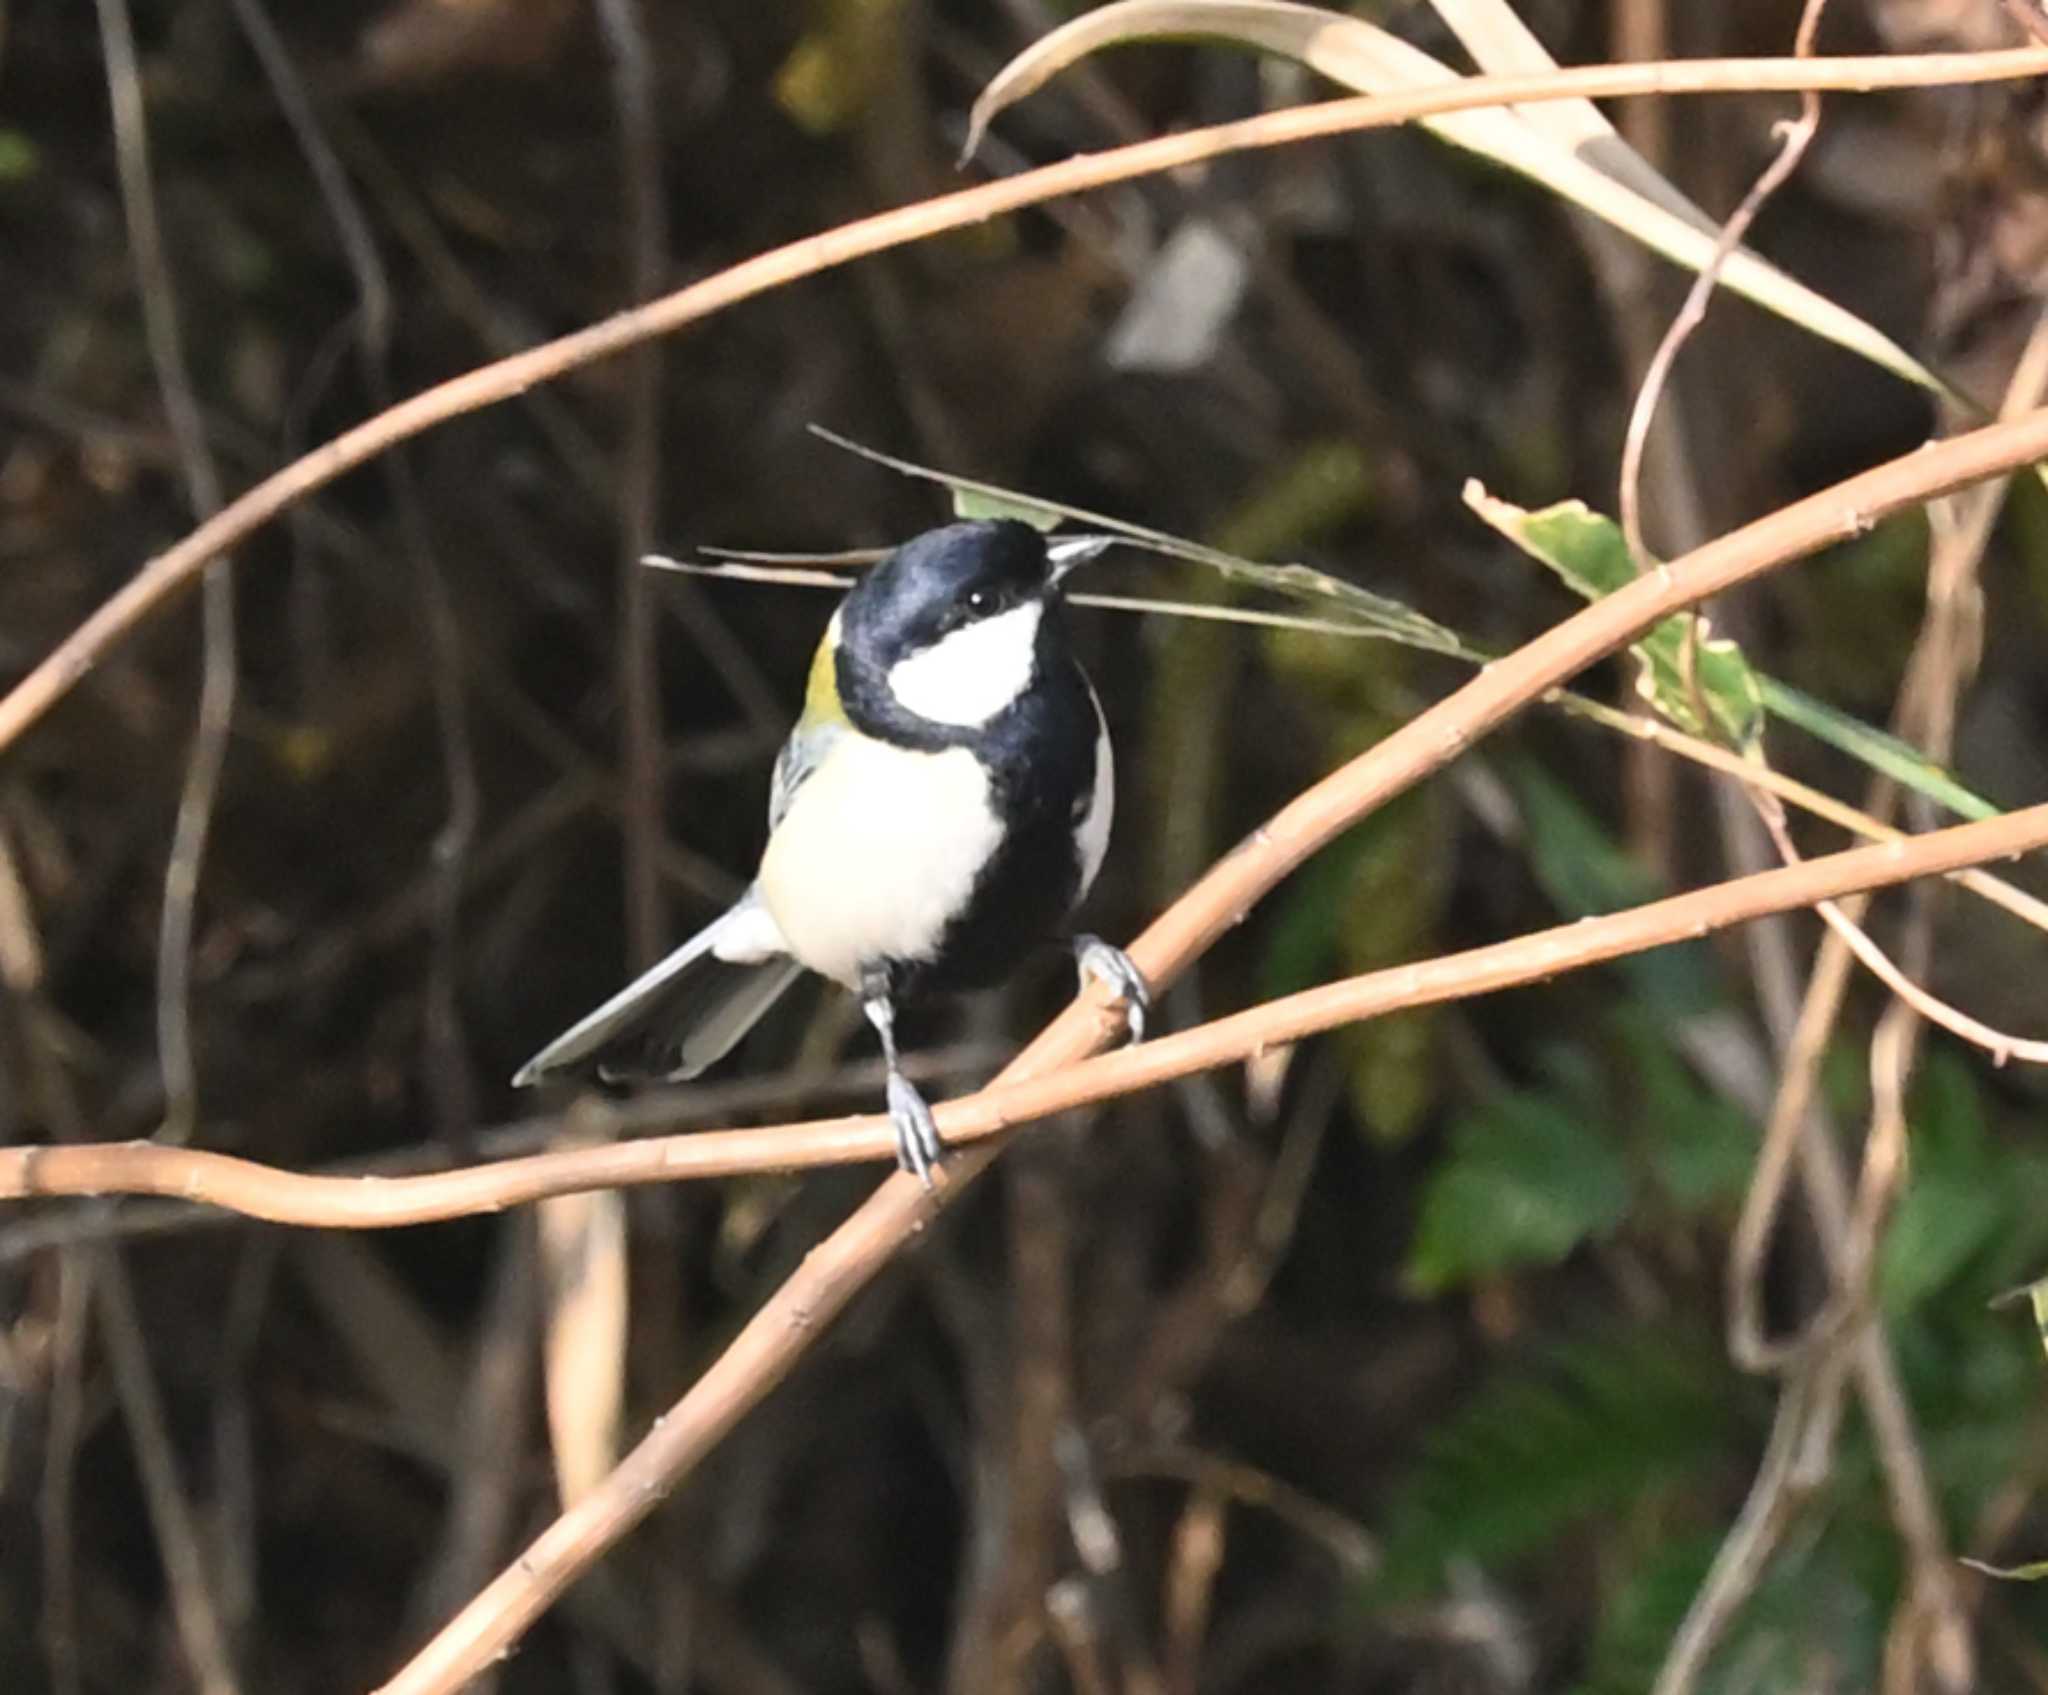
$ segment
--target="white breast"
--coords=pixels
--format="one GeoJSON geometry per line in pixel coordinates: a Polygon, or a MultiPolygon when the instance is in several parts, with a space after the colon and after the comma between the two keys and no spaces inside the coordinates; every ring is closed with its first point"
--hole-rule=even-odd
{"type": "Polygon", "coordinates": [[[769,841],[757,880],[761,895],[794,956],[811,970],[856,988],[863,963],[931,957],[949,921],[967,905],[978,873],[1001,840],[984,769],[964,748],[931,753],[896,748],[851,730],[840,738],[796,795],[769,841]]]}
{"type": "Polygon", "coordinates": [[[1112,748],[1099,700],[1090,684],[1089,691],[1097,726],[1093,788],[1087,808],[1077,822],[1074,836],[1080,875],[1075,904],[1087,894],[1101,868],[1110,838],[1114,806],[1114,772],[1112,748]]]}

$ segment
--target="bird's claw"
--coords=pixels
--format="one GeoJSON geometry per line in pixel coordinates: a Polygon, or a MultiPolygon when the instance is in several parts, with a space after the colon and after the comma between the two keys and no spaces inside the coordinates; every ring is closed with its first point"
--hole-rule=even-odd
{"type": "Polygon", "coordinates": [[[1092,979],[1101,981],[1122,1004],[1130,1041],[1135,1044],[1143,1041],[1151,998],[1145,978],[1125,952],[1096,936],[1084,934],[1074,938],[1075,959],[1083,988],[1092,979]]]}
{"type": "Polygon", "coordinates": [[[898,1071],[890,1070],[886,1083],[886,1098],[897,1141],[897,1158],[900,1169],[917,1177],[927,1190],[934,1188],[932,1173],[945,1154],[930,1108],[914,1085],[898,1071]]]}

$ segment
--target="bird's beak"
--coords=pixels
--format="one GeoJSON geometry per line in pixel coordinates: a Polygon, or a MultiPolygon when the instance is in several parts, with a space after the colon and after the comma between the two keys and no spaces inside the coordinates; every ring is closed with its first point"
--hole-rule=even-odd
{"type": "Polygon", "coordinates": [[[1049,583],[1056,586],[1074,569],[1097,558],[1116,544],[1119,538],[1105,535],[1082,535],[1049,538],[1046,545],[1049,583]]]}

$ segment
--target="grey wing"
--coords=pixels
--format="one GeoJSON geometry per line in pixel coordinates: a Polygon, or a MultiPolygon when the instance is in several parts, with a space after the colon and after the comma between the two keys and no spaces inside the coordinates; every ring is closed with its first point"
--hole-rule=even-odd
{"type": "Polygon", "coordinates": [[[793,730],[780,751],[772,773],[768,820],[771,834],[781,822],[801,786],[818,769],[833,746],[848,732],[845,725],[833,721],[813,724],[800,724],[793,730]]]}
{"type": "Polygon", "coordinates": [[[755,890],[750,889],[729,911],[541,1050],[513,1077],[514,1086],[524,1086],[554,1072],[593,1071],[610,1080],[656,1077],[677,1080],[694,1077],[728,1052],[791,985],[801,970],[755,890]]]}

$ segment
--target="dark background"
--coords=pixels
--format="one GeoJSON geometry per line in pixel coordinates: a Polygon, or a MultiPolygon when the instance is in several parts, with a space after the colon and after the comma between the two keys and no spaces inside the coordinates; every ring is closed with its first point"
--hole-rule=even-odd
{"type": "MultiPolygon", "coordinates": [[[[198,1143],[305,1170],[375,1156],[414,1166],[550,1142],[579,1128],[503,1082],[528,1051],[729,899],[758,851],[768,769],[830,602],[816,591],[624,576],[638,548],[883,546],[945,517],[937,492],[820,442],[807,426],[1270,560],[1307,560],[1504,648],[1567,614],[1571,597],[1461,507],[1467,477],[1527,506],[1575,496],[1609,512],[1635,374],[1683,288],[1529,186],[1406,131],[1240,156],[1008,219],[827,274],[433,432],[308,500],[236,555],[242,679],[192,945],[198,1143]],[[1135,368],[1113,355],[1171,240],[1205,223],[1243,293],[1184,369],[1135,368]],[[626,629],[651,643],[663,738],[659,784],[636,782],[622,752],[626,629]]],[[[495,1676],[514,1691],[1645,1689],[1756,1472],[1773,1391],[1730,1365],[1721,1333],[1727,1241],[1760,1121],[1703,1051],[1770,1084],[1782,1027],[1742,937],[1315,1041],[1254,1075],[1219,1074],[1031,1133],[495,1676]]],[[[624,1439],[633,1440],[875,1178],[852,1170],[633,1194],[619,1260],[600,1233],[546,1257],[529,1213],[363,1238],[287,1233],[153,1205],[0,1214],[0,1688],[192,1689],[165,1553],[188,1559],[247,1691],[352,1691],[372,1686],[556,1510],[543,1387],[592,1418],[606,1367],[551,1353],[626,1322],[624,1439]],[[136,1431],[168,1444],[191,1522],[149,1510],[136,1431]]],[[[793,238],[952,186],[967,104],[992,70],[1057,20],[1038,0],[821,0],[811,6],[644,0],[624,50],[573,0],[301,1],[271,14],[330,158],[352,185],[391,305],[388,346],[362,356],[362,287],[268,75],[225,0],[139,0],[135,19],[168,265],[207,438],[230,493],[402,395],[793,238]],[[652,89],[653,156],[622,143],[621,65],[652,89]],[[635,191],[659,213],[652,275],[633,264],[635,191]]],[[[193,518],[144,335],[91,7],[0,0],[0,680],[18,677],[193,518]]],[[[1328,977],[1491,940],[1739,869],[1705,776],[1537,713],[1333,848],[1274,895],[1161,1009],[1173,1027],[1328,977]]],[[[0,1004],[0,1140],[146,1135],[163,1120],[156,979],[162,888],[200,677],[197,601],[161,615],[0,761],[0,844],[36,951],[0,1004]]],[[[1950,1549],[2008,1565],[2048,1555],[2042,1355],[2024,1315],[1985,1302],[2048,1267],[2048,1159],[2037,1080],[1934,1037],[1912,1094],[1913,1174],[1878,1276],[1879,1304],[1950,1549]]],[[[1275,806],[1459,680],[1457,668],[1379,644],[1083,610],[1075,620],[1124,776],[1111,863],[1085,922],[1123,939],[1275,806]]],[[[2034,315],[2048,233],[2039,100],[2028,91],[1834,102],[1809,166],[1763,217],[1754,244],[1996,403],[2034,315]]],[[[1678,368],[1685,469],[1707,530],[1725,529],[1923,440],[1938,420],[1911,388],[1740,303],[1723,302],[1678,368]]],[[[1865,1423],[1852,1403],[1837,1452],[1709,1670],[1714,1689],[1912,1687],[1906,1549],[1865,1423]]],[[[1928,525],[1915,516],[1772,578],[1718,611],[1760,667],[1883,724],[1923,611],[1928,525]]],[[[1000,119],[980,172],[1313,97],[1315,82],[1214,45],[1113,54],[1000,119]]],[[[2038,799],[2048,707],[2048,503],[2023,479],[1984,565],[1984,663],[1963,701],[1956,766],[2002,804],[2038,799]]],[[[807,988],[663,1123],[762,1123],[874,1103],[870,1042],[842,998],[807,988]]],[[[1791,104],[1741,96],[1625,108],[1631,136],[1710,212],[1733,207],[1791,104]]],[[[2041,1031],[2039,944],[2001,914],[1944,908],[1931,980],[1991,1021],[2041,1031]]],[[[1068,992],[1052,955],[1001,994],[913,1020],[942,1094],[983,1078],[1068,992]]],[[[1823,45],[1840,51],[2018,40],[2001,7],[1835,4],[1823,45]]],[[[2024,1587],[1964,1583],[1983,1689],[2048,1688],[2048,1617],[2024,1587]]],[[[1673,54],[1785,51],[1796,9],[1752,0],[1669,9],[1673,54]]],[[[1658,7],[1539,0],[1526,16],[1563,63],[1615,58],[1658,7]]],[[[1837,1130],[1861,1135],[1878,990],[1859,979],[1823,1072],[1837,1130]]],[[[1817,1261],[1796,1215],[1770,1261],[1777,1322],[1811,1311],[1817,1261]]],[[[1216,599],[1211,579],[1122,555],[1098,587],[1216,599]]],[[[1865,773],[1785,733],[1778,764],[1853,798],[1865,773]]],[[[1426,7],[1391,5],[1389,27],[1463,64],[1426,7]]],[[[1653,479],[1652,541],[1697,541],[1653,479]]],[[[1801,917],[1770,942],[1803,973],[1819,928],[1801,917]]]]}

